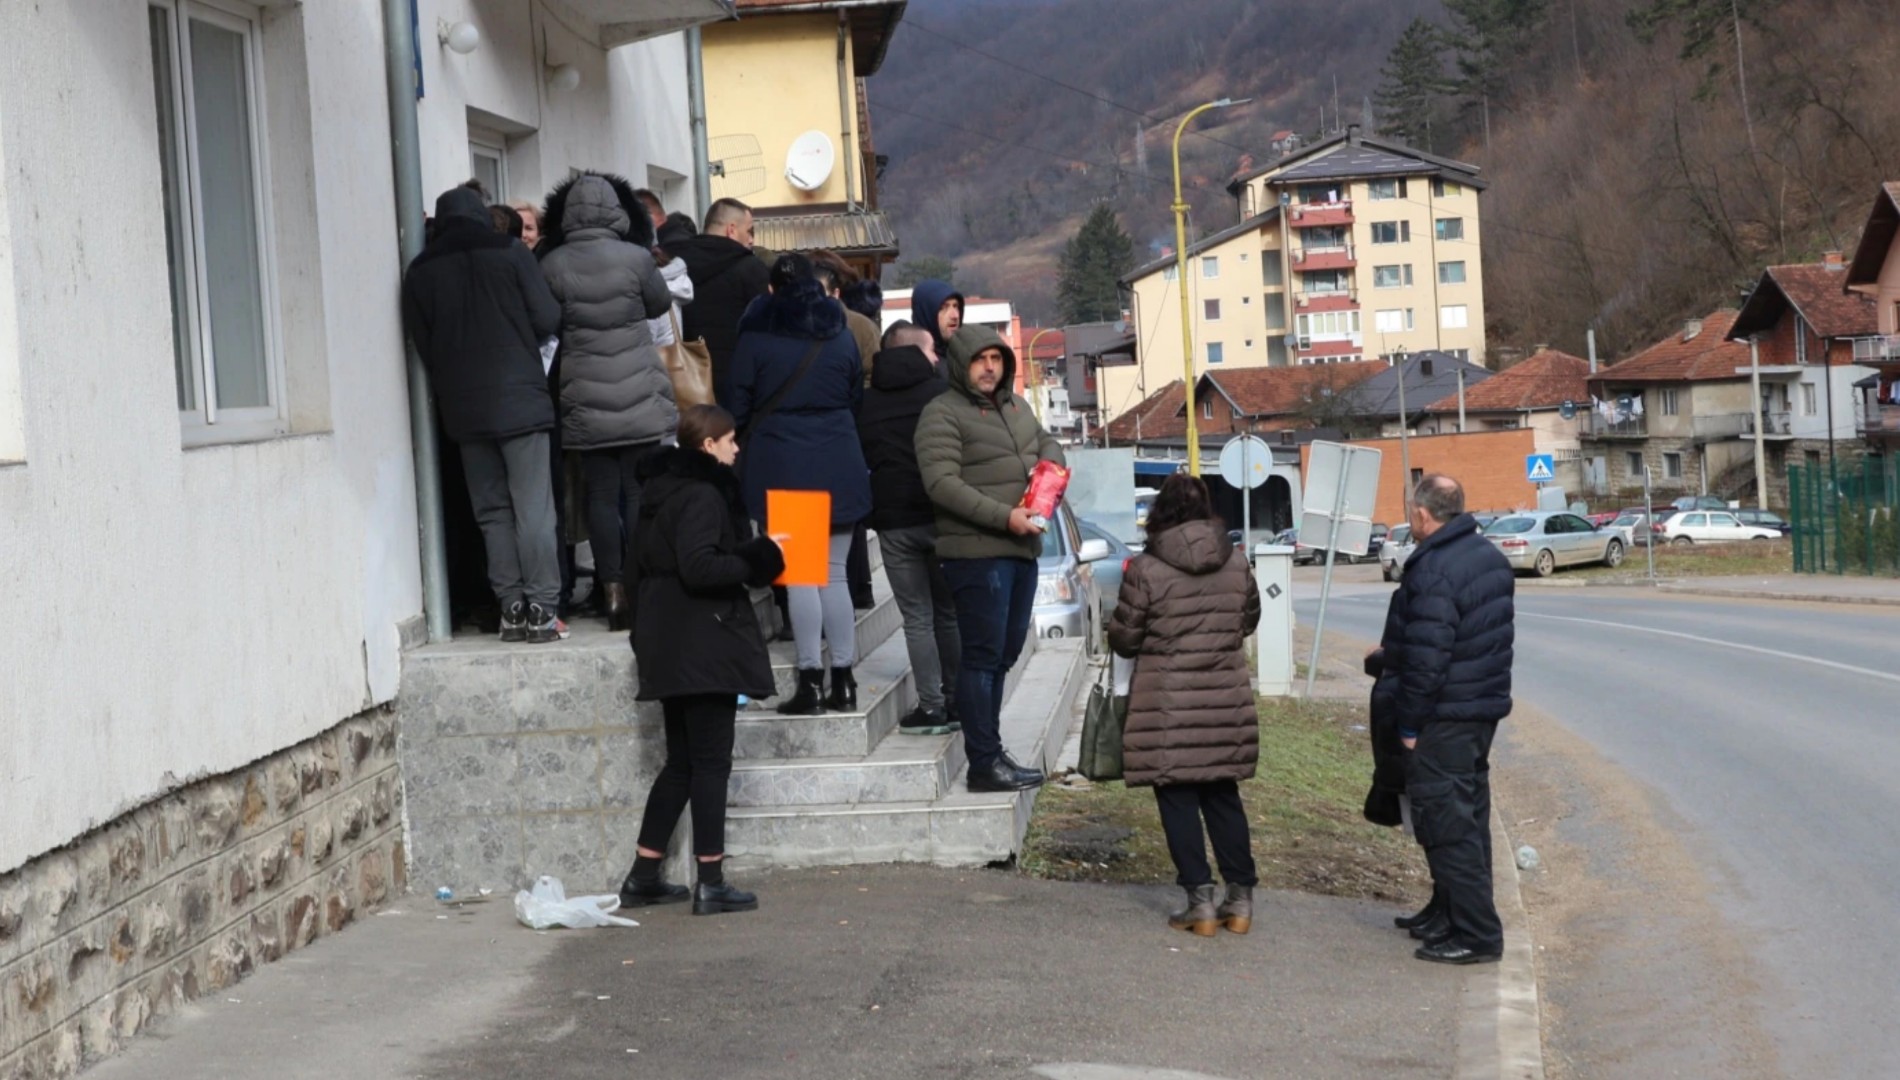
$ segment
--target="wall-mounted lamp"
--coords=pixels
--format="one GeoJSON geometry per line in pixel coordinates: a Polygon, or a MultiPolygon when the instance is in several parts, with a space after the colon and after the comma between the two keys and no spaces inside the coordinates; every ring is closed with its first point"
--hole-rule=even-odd
{"type": "Polygon", "coordinates": [[[575,65],[565,63],[547,69],[547,83],[551,90],[564,93],[571,92],[578,88],[582,81],[581,73],[575,65]]]}
{"type": "Polygon", "coordinates": [[[458,21],[451,25],[445,20],[438,20],[438,39],[440,44],[461,55],[468,55],[477,49],[481,42],[481,35],[477,27],[466,21],[458,21]]]}

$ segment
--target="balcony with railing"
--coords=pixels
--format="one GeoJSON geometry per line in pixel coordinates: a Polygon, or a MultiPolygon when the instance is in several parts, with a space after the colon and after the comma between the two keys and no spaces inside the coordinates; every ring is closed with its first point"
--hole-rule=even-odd
{"type": "Polygon", "coordinates": [[[1300,289],[1295,294],[1295,306],[1298,311],[1304,313],[1350,310],[1358,307],[1356,288],[1347,287],[1339,289],[1300,289]]]}
{"type": "Polygon", "coordinates": [[[1792,411],[1782,410],[1765,410],[1757,414],[1743,414],[1744,425],[1740,435],[1745,438],[1753,438],[1758,422],[1764,439],[1790,439],[1794,437],[1792,411]]]}
{"type": "Polygon", "coordinates": [[[1589,424],[1582,434],[1588,437],[1613,439],[1618,438],[1629,438],[1636,439],[1647,438],[1649,434],[1646,417],[1642,415],[1615,417],[1593,412],[1588,414],[1589,424]]]}
{"type": "Polygon", "coordinates": [[[1854,339],[1854,362],[1860,364],[1889,364],[1900,363],[1900,335],[1879,335],[1854,339]]]}
{"type": "Polygon", "coordinates": [[[1884,441],[1900,439],[1900,404],[1890,404],[1879,402],[1875,387],[1867,387],[1861,393],[1855,403],[1857,432],[1864,437],[1876,437],[1884,441]]]}
{"type": "Polygon", "coordinates": [[[1352,202],[1348,199],[1325,202],[1296,203],[1286,208],[1286,214],[1292,227],[1301,228],[1340,225],[1349,225],[1353,224],[1352,202]]]}
{"type": "Polygon", "coordinates": [[[1353,269],[1356,265],[1353,248],[1351,244],[1303,246],[1295,249],[1292,256],[1292,266],[1297,271],[1313,271],[1353,269]]]}
{"type": "MultiPolygon", "coordinates": [[[[1735,438],[1752,438],[1756,420],[1755,413],[1731,413],[1699,416],[1692,417],[1690,425],[1691,433],[1697,442],[1705,442],[1735,438]]],[[[1781,413],[1776,415],[1786,417],[1786,413],[1781,413]]],[[[1772,430],[1772,423],[1767,429],[1772,430]]]]}

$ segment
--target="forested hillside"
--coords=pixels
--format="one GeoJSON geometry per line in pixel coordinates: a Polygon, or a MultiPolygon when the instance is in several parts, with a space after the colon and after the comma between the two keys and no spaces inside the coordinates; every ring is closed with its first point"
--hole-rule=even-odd
{"type": "Polygon", "coordinates": [[[1493,344],[1581,349],[1585,327],[1595,325],[1606,354],[1635,349],[1684,317],[1736,299],[1765,263],[1812,259],[1830,247],[1851,247],[1877,184],[1900,166],[1900,25],[1892,0],[1183,0],[1165,5],[1124,0],[914,0],[871,93],[878,149],[892,158],[882,187],[909,254],[953,257],[963,284],[1017,297],[1034,317],[1053,310],[1055,260],[1091,205],[1108,200],[1119,210],[1141,258],[1171,239],[1168,148],[1175,120],[1192,105],[1221,96],[1255,96],[1254,104],[1205,117],[1182,146],[1197,231],[1213,231],[1234,221],[1223,186],[1248,152],[1265,161],[1267,138],[1283,127],[1311,135],[1372,113],[1375,128],[1404,127],[1410,139],[1480,166],[1491,185],[1485,196],[1486,284],[1493,344]]]}

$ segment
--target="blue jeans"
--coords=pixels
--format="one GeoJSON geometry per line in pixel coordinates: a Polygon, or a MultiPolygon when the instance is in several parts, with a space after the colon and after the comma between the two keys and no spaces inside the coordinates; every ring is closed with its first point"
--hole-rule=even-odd
{"type": "Polygon", "coordinates": [[[1038,581],[1038,566],[1034,560],[1017,558],[945,559],[941,566],[954,596],[962,655],[955,698],[971,770],[988,767],[1005,753],[1000,736],[1000,716],[1007,673],[1020,656],[1029,632],[1038,581]]]}

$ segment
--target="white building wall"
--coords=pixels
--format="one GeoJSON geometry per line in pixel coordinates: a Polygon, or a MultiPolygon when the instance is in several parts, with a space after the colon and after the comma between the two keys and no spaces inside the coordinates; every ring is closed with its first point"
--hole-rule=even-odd
{"type": "MultiPolygon", "coordinates": [[[[379,0],[264,5],[264,80],[288,437],[184,449],[176,400],[166,237],[146,5],[124,0],[76,0],[51,4],[0,3],[0,567],[10,618],[0,621],[0,874],[192,779],[236,768],[317,734],[396,694],[402,632],[418,628],[422,604],[399,302],[400,283],[379,0]]],[[[511,195],[538,199],[572,167],[612,168],[644,183],[651,165],[691,174],[679,35],[606,54],[544,0],[422,0],[419,21],[426,95],[418,104],[426,197],[468,178],[470,119],[508,135],[511,195]],[[484,40],[472,56],[458,57],[436,42],[437,18],[474,20],[484,40]],[[566,95],[547,89],[542,75],[544,58],[581,68],[582,87],[566,95]]]]}
{"type": "Polygon", "coordinates": [[[326,729],[396,692],[399,625],[420,613],[418,558],[396,291],[399,282],[377,4],[363,0],[273,9],[273,135],[280,108],[308,125],[286,160],[274,162],[286,348],[315,362],[288,375],[295,435],[263,442],[183,449],[174,378],[164,210],[154,120],[152,57],[145,4],[102,0],[0,5],[0,137],[13,283],[0,308],[14,308],[19,375],[24,464],[0,467],[0,582],[11,617],[0,621],[0,791],[0,873],[184,781],[239,766],[326,729]]]}

